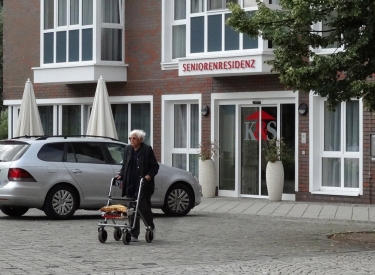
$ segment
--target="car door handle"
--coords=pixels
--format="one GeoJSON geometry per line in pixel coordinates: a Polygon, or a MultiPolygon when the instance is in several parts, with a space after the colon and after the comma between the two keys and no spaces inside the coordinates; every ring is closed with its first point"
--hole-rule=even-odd
{"type": "Polygon", "coordinates": [[[73,172],[71,173],[79,173],[83,172],[79,169],[75,169],[71,171],[73,172]]]}

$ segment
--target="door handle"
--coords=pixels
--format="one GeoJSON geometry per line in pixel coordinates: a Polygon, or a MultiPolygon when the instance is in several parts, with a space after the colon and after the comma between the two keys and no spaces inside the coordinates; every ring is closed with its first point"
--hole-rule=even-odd
{"type": "Polygon", "coordinates": [[[83,172],[79,169],[75,169],[71,171],[73,172],[71,173],[79,173],[83,172]]]}

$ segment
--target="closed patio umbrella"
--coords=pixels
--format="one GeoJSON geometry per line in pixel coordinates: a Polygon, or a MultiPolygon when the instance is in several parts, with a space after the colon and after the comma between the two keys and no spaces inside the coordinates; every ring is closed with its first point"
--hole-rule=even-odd
{"type": "Polygon", "coordinates": [[[20,111],[18,119],[16,128],[14,132],[14,137],[27,135],[30,136],[35,136],[44,135],[43,127],[42,126],[39,111],[37,106],[34,92],[32,84],[29,78],[26,82],[22,99],[21,104],[20,111]]]}
{"type": "Polygon", "coordinates": [[[98,82],[94,99],[91,113],[87,129],[87,135],[102,136],[110,137],[118,139],[117,131],[116,130],[115,125],[108,94],[107,88],[104,80],[101,76],[98,82]]]}

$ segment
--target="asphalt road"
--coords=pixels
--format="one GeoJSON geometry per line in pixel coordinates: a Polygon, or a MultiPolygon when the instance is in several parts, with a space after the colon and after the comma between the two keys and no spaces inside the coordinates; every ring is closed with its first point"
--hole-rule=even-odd
{"type": "Polygon", "coordinates": [[[155,220],[157,231],[157,239],[149,245],[144,238],[144,226],[141,231],[140,242],[124,245],[122,241],[115,241],[113,237],[113,228],[107,227],[109,235],[105,245],[98,241],[98,223],[102,221],[99,212],[79,210],[71,221],[53,221],[46,218],[43,212],[31,209],[25,216],[15,219],[0,214],[1,249],[0,256],[0,275],[33,274],[37,275],[52,274],[96,274],[109,275],[132,274],[262,274],[375,274],[375,246],[360,244],[348,244],[328,240],[327,235],[340,232],[374,230],[375,222],[366,222],[265,216],[202,212],[193,211],[187,216],[179,218],[168,218],[162,212],[156,211],[155,220]]]}

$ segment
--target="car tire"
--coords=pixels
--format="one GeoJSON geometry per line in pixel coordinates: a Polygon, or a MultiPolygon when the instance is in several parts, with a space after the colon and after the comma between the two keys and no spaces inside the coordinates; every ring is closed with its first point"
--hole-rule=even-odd
{"type": "Polygon", "coordinates": [[[62,220],[71,218],[75,212],[77,208],[78,201],[76,193],[73,188],[66,185],[59,185],[52,188],[48,193],[46,197],[45,204],[43,209],[48,218],[53,219],[57,219],[62,220]]]}
{"type": "Polygon", "coordinates": [[[185,184],[177,183],[170,187],[166,194],[164,204],[162,210],[166,215],[171,216],[183,216],[189,213],[192,208],[193,204],[193,193],[185,184]]]}
{"type": "Polygon", "coordinates": [[[22,207],[6,206],[1,206],[0,209],[5,215],[12,217],[19,217],[25,214],[25,213],[30,209],[26,207],[22,207]]]}

